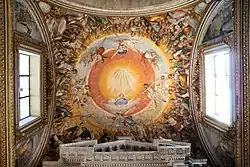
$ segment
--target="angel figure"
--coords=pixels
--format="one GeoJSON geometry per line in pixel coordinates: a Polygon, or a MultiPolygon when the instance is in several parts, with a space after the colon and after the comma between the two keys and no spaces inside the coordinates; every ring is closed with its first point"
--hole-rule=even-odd
{"type": "Polygon", "coordinates": [[[74,42],[79,34],[80,34],[81,29],[83,28],[83,24],[84,18],[83,16],[77,16],[71,15],[67,14],[69,15],[65,15],[61,18],[57,28],[57,33],[55,38],[54,39],[55,41],[64,42],[68,42],[66,41],[73,42],[74,42]]]}
{"type": "Polygon", "coordinates": [[[73,85],[77,84],[77,82],[78,82],[80,78],[79,78],[77,69],[73,69],[71,77],[72,78],[71,81],[73,85]]]}
{"type": "Polygon", "coordinates": [[[96,49],[94,53],[94,54],[91,55],[91,59],[92,59],[94,63],[100,62],[103,63],[104,61],[104,59],[108,58],[110,58],[104,55],[105,49],[104,47],[100,47],[96,49]]]}
{"type": "Polygon", "coordinates": [[[119,41],[118,45],[117,50],[112,56],[111,58],[113,58],[115,55],[120,54],[118,55],[123,55],[127,53],[129,47],[124,40],[120,40],[122,41],[119,41]]]}
{"type": "Polygon", "coordinates": [[[152,58],[150,60],[154,67],[158,70],[160,70],[159,66],[158,65],[158,54],[154,51],[155,52],[151,52],[151,54],[152,58]]]}
{"type": "Polygon", "coordinates": [[[154,108],[157,108],[157,99],[159,95],[159,93],[154,89],[153,84],[149,85],[150,84],[144,84],[144,86],[145,90],[141,93],[147,93],[147,95],[149,98],[153,100],[154,104],[154,108]]]}
{"type": "Polygon", "coordinates": [[[155,82],[155,87],[157,88],[155,88],[157,92],[160,92],[161,96],[163,102],[167,102],[168,96],[169,98],[168,91],[169,85],[170,75],[167,76],[163,75],[155,82]]]}
{"type": "Polygon", "coordinates": [[[142,56],[141,63],[147,64],[146,63],[146,61],[148,61],[158,70],[160,70],[158,63],[158,57],[159,57],[157,53],[154,51],[147,51],[143,53],[142,56]]]}
{"type": "Polygon", "coordinates": [[[115,55],[119,55],[121,56],[127,54],[129,48],[134,49],[134,44],[135,44],[134,40],[130,39],[123,39],[118,41],[118,46],[116,51],[111,57],[112,59],[115,55]]]}
{"type": "Polygon", "coordinates": [[[83,95],[88,97],[92,97],[89,89],[90,89],[89,85],[84,85],[84,87],[82,91],[82,93],[83,95]]]}
{"type": "Polygon", "coordinates": [[[187,86],[188,80],[188,76],[185,70],[186,69],[179,68],[179,69],[175,71],[175,75],[176,81],[181,88],[186,89],[188,88],[188,84],[187,86]]]}

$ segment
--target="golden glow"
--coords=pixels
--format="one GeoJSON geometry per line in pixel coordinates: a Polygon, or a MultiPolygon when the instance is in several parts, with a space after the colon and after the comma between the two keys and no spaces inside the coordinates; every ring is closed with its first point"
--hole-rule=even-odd
{"type": "MultiPolygon", "coordinates": [[[[119,96],[118,95],[119,90],[115,91],[111,91],[110,89],[110,85],[113,84],[112,75],[119,70],[124,70],[122,71],[129,73],[126,75],[129,75],[130,79],[133,79],[133,87],[129,90],[131,90],[129,93],[125,94],[126,98],[130,99],[134,99],[138,97],[141,91],[142,93],[143,89],[143,84],[145,80],[145,78],[143,72],[143,71],[136,66],[137,65],[131,62],[133,61],[123,60],[115,60],[106,65],[103,69],[100,75],[99,83],[100,90],[102,94],[105,99],[115,99],[119,96]]],[[[120,90],[121,92],[125,92],[124,91],[121,86],[120,90]]],[[[119,84],[118,80],[115,84],[119,84]]],[[[119,87],[119,86],[120,85],[116,86],[119,87]]]]}

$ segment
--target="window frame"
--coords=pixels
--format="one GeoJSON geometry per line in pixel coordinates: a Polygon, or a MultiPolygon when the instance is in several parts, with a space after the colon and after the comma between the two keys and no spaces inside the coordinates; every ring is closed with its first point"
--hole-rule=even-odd
{"type": "MultiPolygon", "coordinates": [[[[19,121],[19,128],[21,129],[26,126],[27,126],[32,123],[41,118],[41,116],[42,108],[40,104],[39,110],[40,116],[34,116],[34,113],[32,113],[31,100],[32,100],[31,91],[31,79],[32,81],[31,72],[31,66],[32,68],[31,62],[32,56],[36,56],[35,55],[31,55],[20,53],[20,51],[24,51],[31,54],[35,54],[39,56],[39,62],[40,66],[39,71],[40,77],[39,77],[41,82],[42,81],[42,77],[41,68],[42,68],[41,61],[42,52],[36,48],[33,48],[26,45],[20,44],[19,48],[18,49],[18,56],[17,61],[18,68],[17,66],[18,72],[18,81],[17,79],[18,85],[18,91],[19,91],[20,79],[22,77],[28,77],[29,81],[29,91],[27,96],[21,97],[19,92],[17,94],[18,98],[17,105],[18,103],[18,107],[17,112],[18,113],[17,120],[19,121]],[[29,57],[29,64],[28,75],[23,74],[25,75],[19,73],[20,69],[19,70],[20,60],[20,55],[30,56],[29,57]],[[29,98],[29,114],[27,117],[23,118],[21,118],[20,108],[20,100],[25,98],[29,98]],[[20,122],[24,122],[23,125],[20,125],[21,124],[20,122]],[[28,122],[27,120],[30,118],[30,119],[28,122]]],[[[40,89],[39,93],[40,99],[39,97],[40,103],[41,104],[42,104],[41,101],[42,97],[41,96],[42,91],[40,86],[39,85],[40,89]]]]}
{"type": "Polygon", "coordinates": [[[235,117],[236,113],[235,114],[236,109],[235,108],[236,104],[235,79],[235,62],[233,54],[231,45],[228,44],[223,41],[220,42],[208,45],[204,45],[199,48],[200,66],[200,75],[201,81],[200,79],[201,85],[201,96],[200,94],[201,102],[201,107],[200,122],[201,122],[220,131],[225,132],[230,128],[235,121],[235,117]],[[231,103],[230,120],[231,124],[228,124],[221,122],[215,118],[214,118],[206,113],[206,86],[205,65],[205,58],[206,54],[209,54],[218,51],[222,51],[224,50],[228,50],[230,55],[230,79],[232,90],[230,93],[232,97],[231,98],[231,103]]]}
{"type": "MultiPolygon", "coordinates": [[[[47,106],[46,91],[46,64],[47,50],[46,46],[42,43],[24,35],[17,32],[15,32],[14,37],[15,40],[14,45],[15,50],[14,55],[14,73],[15,95],[15,121],[16,137],[17,141],[21,140],[25,135],[31,133],[36,129],[46,124],[47,124],[48,120],[47,116],[48,114],[47,110],[48,110],[47,106]],[[32,53],[39,54],[40,64],[40,105],[40,116],[35,117],[37,118],[32,118],[32,120],[20,126],[20,120],[19,99],[19,50],[24,50],[28,51],[32,53]]],[[[30,116],[27,118],[32,117],[31,113],[31,107],[30,110],[29,108],[30,116]]],[[[30,57],[29,59],[29,65],[30,63],[30,57]]],[[[29,69],[30,71],[30,66],[29,69]]],[[[30,83],[30,78],[29,81],[30,83]]],[[[30,102],[30,97],[29,100],[30,102]]]]}

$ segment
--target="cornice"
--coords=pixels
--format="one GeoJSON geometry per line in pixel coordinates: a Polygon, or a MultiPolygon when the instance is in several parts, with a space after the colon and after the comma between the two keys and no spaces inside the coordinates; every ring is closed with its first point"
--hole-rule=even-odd
{"type": "Polygon", "coordinates": [[[92,14],[102,16],[142,16],[158,14],[169,11],[171,11],[193,5],[197,3],[203,1],[201,0],[173,0],[170,2],[168,2],[151,6],[141,7],[143,8],[120,9],[122,10],[114,9],[105,9],[92,7],[85,5],[78,4],[71,2],[67,0],[43,0],[49,3],[55,5],[53,6],[58,6],[63,8],[77,12],[85,13],[88,14],[92,14]]]}

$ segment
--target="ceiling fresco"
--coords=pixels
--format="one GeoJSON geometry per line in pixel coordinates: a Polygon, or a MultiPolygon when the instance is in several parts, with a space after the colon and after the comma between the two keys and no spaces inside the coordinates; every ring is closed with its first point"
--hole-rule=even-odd
{"type": "Polygon", "coordinates": [[[38,41],[42,41],[41,35],[37,25],[33,17],[30,13],[30,12],[25,5],[25,2],[18,0],[17,0],[14,2],[15,16],[15,22],[14,26],[15,30],[29,37],[38,41]]]}
{"type": "Polygon", "coordinates": [[[189,140],[194,131],[193,121],[189,109],[189,71],[192,46],[199,23],[204,12],[209,5],[203,1],[194,6],[152,16],[100,16],[74,12],[58,7],[51,7],[44,2],[41,6],[52,40],[56,66],[56,73],[57,81],[56,86],[57,106],[53,126],[53,134],[63,137],[59,139],[64,141],[65,136],[73,135],[72,128],[76,130],[78,135],[83,132],[82,128],[90,132],[91,138],[100,139],[105,131],[111,134],[130,135],[141,141],[149,141],[160,136],[177,140],[189,140]]]}
{"type": "Polygon", "coordinates": [[[222,10],[221,8],[213,19],[212,22],[208,28],[206,35],[204,36],[203,43],[209,41],[210,41],[218,37],[225,36],[233,32],[234,26],[234,14],[233,1],[226,1],[222,8],[222,10]]]}

